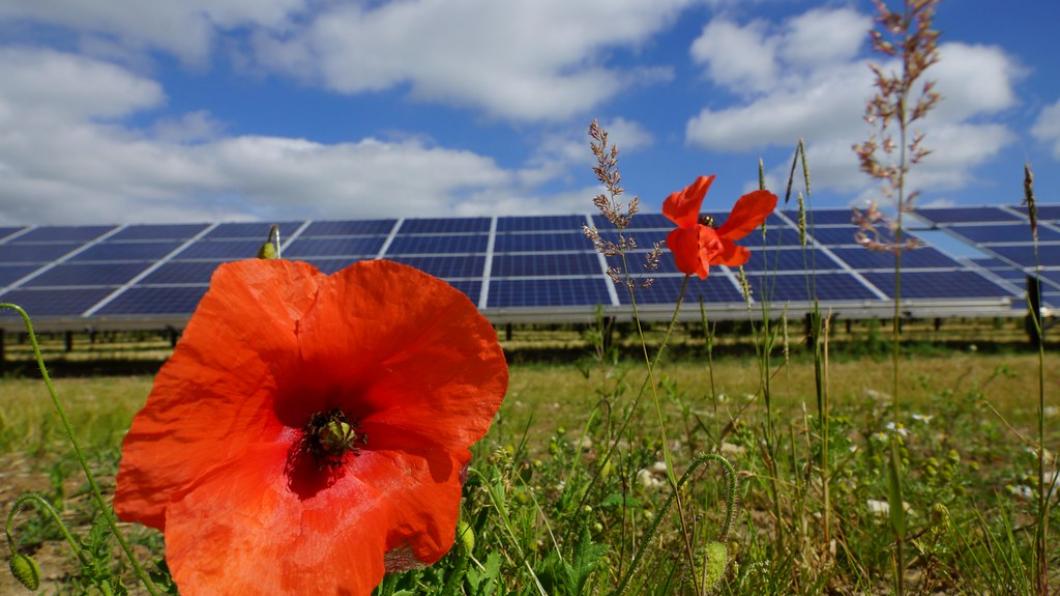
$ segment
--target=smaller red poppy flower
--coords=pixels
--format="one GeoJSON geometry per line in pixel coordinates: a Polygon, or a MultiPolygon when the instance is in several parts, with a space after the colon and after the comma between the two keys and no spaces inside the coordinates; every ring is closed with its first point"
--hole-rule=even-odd
{"type": "Polygon", "coordinates": [[[716,176],[699,176],[693,183],[681,191],[672,193],[664,200],[662,213],[678,227],[667,236],[667,243],[674,257],[677,268],[688,275],[695,275],[702,279],[708,277],[710,265],[740,266],[747,262],[750,256],[748,248],[734,244],[762,224],[776,206],[777,197],[768,191],[760,190],[743,195],[736,203],[728,217],[720,227],[715,227],[710,219],[699,215],[700,205],[716,176]]]}

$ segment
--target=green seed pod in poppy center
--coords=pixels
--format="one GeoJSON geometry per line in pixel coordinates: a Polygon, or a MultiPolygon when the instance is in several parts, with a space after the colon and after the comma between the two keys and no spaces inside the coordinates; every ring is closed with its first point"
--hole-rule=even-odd
{"type": "Polygon", "coordinates": [[[352,448],[357,438],[357,435],[352,426],[346,421],[337,419],[331,419],[323,428],[320,435],[320,443],[324,450],[332,454],[340,454],[352,448]]]}

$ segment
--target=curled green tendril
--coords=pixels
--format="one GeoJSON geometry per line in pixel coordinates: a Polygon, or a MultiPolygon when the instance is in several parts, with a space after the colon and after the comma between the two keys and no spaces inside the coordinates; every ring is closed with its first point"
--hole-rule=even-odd
{"type": "Polygon", "coordinates": [[[720,464],[726,477],[726,515],[718,540],[724,540],[731,528],[732,521],[735,515],[737,492],[737,482],[735,469],[729,461],[720,455],[715,453],[699,455],[693,459],[688,468],[679,480],[642,540],[641,545],[632,562],[612,595],[617,596],[623,593],[641,560],[659,525],[674,501],[677,494],[691,477],[697,468],[709,461],[715,461],[720,464]]]}
{"type": "Polygon", "coordinates": [[[22,319],[33,350],[34,356],[53,405],[59,417],[66,436],[72,447],[89,484],[93,498],[98,509],[106,520],[109,528],[132,565],[134,572],[152,596],[157,596],[160,592],[143,568],[133,553],[129,544],[117,526],[115,516],[104,498],[93,473],[90,469],[59,399],[50,375],[47,370],[30,317],[22,307],[11,303],[0,303],[0,309],[14,310],[22,319]]]}

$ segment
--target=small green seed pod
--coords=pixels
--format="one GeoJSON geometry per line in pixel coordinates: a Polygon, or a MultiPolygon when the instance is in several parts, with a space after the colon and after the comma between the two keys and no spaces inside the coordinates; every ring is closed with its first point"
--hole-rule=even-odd
{"type": "Polygon", "coordinates": [[[9,567],[12,574],[21,584],[31,591],[35,591],[39,588],[41,571],[35,560],[28,556],[20,553],[15,553],[9,561],[9,567]]]}
{"type": "Polygon", "coordinates": [[[475,545],[475,537],[473,529],[463,520],[458,521],[456,530],[457,536],[461,543],[467,553],[473,552],[475,545]]]}

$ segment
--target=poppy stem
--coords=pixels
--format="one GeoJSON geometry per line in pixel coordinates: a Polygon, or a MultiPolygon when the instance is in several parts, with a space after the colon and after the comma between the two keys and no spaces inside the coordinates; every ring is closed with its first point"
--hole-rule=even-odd
{"type": "Polygon", "coordinates": [[[14,538],[14,518],[23,508],[24,504],[32,504],[38,511],[47,515],[56,525],[79,560],[85,561],[81,547],[61,518],[59,514],[47,499],[36,493],[29,493],[20,496],[12,505],[7,517],[4,530],[12,557],[16,554],[17,550],[14,538]]]}
{"type": "Polygon", "coordinates": [[[19,314],[23,321],[32,347],[35,359],[52,402],[57,412],[64,430],[86,477],[96,505],[107,522],[109,528],[132,565],[135,573],[152,596],[160,595],[160,590],[156,587],[133,553],[129,544],[118,527],[112,510],[105,500],[76,439],[71,426],[59,399],[53,383],[45,365],[36,335],[30,317],[22,307],[11,303],[0,303],[0,309],[13,310],[19,314]]]}

